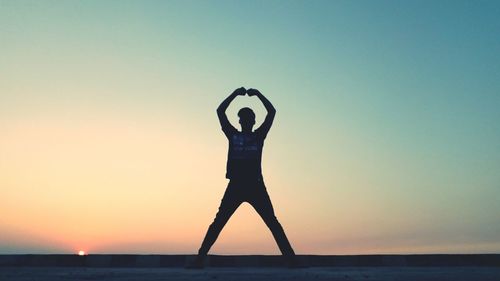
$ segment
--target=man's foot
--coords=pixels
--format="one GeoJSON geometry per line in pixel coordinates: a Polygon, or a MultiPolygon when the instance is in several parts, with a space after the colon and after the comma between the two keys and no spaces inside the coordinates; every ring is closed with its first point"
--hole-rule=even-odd
{"type": "Polygon", "coordinates": [[[205,265],[205,261],[204,257],[198,256],[196,256],[196,258],[192,260],[188,261],[188,262],[185,268],[188,269],[203,269],[205,265]]]}
{"type": "Polygon", "coordinates": [[[300,259],[296,256],[291,256],[293,257],[287,257],[286,260],[286,266],[291,269],[307,268],[308,267],[304,262],[304,261],[300,259]]]}

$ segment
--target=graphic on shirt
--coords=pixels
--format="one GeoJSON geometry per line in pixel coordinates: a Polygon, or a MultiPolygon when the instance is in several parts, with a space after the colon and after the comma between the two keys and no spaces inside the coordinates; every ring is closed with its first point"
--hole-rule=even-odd
{"type": "Polygon", "coordinates": [[[230,157],[233,159],[254,159],[259,158],[260,154],[260,146],[258,138],[254,134],[250,135],[242,134],[234,134],[232,137],[232,142],[230,147],[231,151],[230,157]]]}

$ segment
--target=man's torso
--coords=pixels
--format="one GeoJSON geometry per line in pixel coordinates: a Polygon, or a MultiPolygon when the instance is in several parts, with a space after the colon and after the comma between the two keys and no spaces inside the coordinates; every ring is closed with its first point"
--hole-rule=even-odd
{"type": "Polygon", "coordinates": [[[256,132],[247,133],[235,132],[229,136],[229,145],[226,177],[230,179],[253,179],[262,178],[261,165],[262,151],[264,139],[261,135],[256,132]]]}

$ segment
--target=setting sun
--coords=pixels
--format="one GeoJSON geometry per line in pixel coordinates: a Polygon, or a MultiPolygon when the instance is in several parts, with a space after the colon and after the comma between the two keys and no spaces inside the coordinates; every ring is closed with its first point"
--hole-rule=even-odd
{"type": "Polygon", "coordinates": [[[85,251],[81,250],[78,252],[78,255],[83,256],[85,255],[85,251]]]}

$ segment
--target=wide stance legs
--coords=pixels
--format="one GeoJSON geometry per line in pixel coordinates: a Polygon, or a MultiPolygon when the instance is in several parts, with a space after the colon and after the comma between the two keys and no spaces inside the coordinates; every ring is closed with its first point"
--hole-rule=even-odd
{"type": "Polygon", "coordinates": [[[207,254],[225,225],[229,219],[242,202],[246,202],[250,203],[261,217],[267,226],[271,231],[274,238],[282,254],[289,259],[293,258],[295,254],[289,242],[281,225],[275,216],[273,207],[264,184],[262,180],[248,181],[239,181],[231,180],[226,190],[215,218],[209,227],[198,253],[198,260],[203,259],[207,254]]]}

